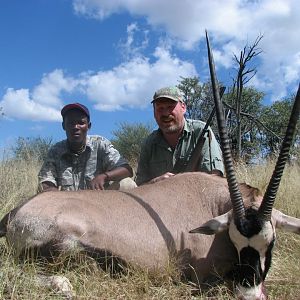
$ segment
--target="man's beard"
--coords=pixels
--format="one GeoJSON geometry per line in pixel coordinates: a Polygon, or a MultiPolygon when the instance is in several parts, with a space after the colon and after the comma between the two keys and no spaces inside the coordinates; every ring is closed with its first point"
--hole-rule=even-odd
{"type": "Polygon", "coordinates": [[[181,131],[181,126],[179,124],[175,124],[168,127],[165,127],[163,128],[163,132],[168,133],[175,133],[179,131],[180,129],[181,131]]]}
{"type": "Polygon", "coordinates": [[[160,129],[165,133],[166,133],[170,134],[175,133],[182,130],[182,124],[177,123],[174,117],[172,116],[167,116],[169,117],[162,116],[164,117],[161,117],[162,128],[160,129]],[[163,121],[168,121],[168,119],[176,123],[172,125],[165,124],[163,121]]]}

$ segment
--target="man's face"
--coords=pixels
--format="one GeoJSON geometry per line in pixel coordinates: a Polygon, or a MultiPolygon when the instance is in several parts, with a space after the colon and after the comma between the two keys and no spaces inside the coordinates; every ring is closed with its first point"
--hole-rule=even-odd
{"type": "Polygon", "coordinates": [[[68,138],[69,143],[80,144],[81,144],[85,143],[86,139],[87,133],[90,127],[90,124],[87,116],[81,111],[77,109],[73,109],[69,111],[68,111],[64,117],[63,128],[66,132],[67,140],[68,138]]]}
{"type": "Polygon", "coordinates": [[[165,98],[154,101],[154,116],[157,123],[159,127],[163,133],[174,133],[182,130],[184,123],[184,115],[186,111],[186,105],[180,101],[178,102],[165,98]]]}

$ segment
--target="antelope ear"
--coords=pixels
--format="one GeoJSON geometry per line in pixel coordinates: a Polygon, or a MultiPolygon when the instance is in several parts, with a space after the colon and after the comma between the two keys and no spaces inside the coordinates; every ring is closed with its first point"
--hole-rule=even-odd
{"type": "Polygon", "coordinates": [[[281,212],[280,211],[273,208],[272,213],[272,218],[275,222],[275,227],[283,230],[289,232],[300,234],[300,219],[286,215],[281,212]]]}
{"type": "Polygon", "coordinates": [[[220,233],[227,229],[228,229],[230,223],[232,218],[232,211],[229,211],[229,212],[214,218],[208,221],[201,226],[190,231],[188,232],[191,233],[198,233],[207,235],[211,235],[220,233]]]}

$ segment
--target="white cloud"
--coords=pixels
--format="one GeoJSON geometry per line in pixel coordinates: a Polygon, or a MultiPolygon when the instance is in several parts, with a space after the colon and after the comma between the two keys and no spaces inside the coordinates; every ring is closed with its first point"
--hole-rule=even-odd
{"type": "Polygon", "coordinates": [[[71,92],[75,88],[78,83],[72,78],[64,77],[64,74],[62,70],[55,70],[48,74],[44,75],[39,85],[35,87],[32,93],[32,98],[35,102],[49,106],[60,107],[62,103],[60,99],[60,95],[62,91],[71,92]]]}
{"type": "Polygon", "coordinates": [[[204,29],[206,28],[222,35],[229,36],[240,34],[241,27],[245,26],[250,22],[251,16],[247,16],[247,10],[243,1],[233,0],[217,0],[211,1],[201,0],[197,1],[191,0],[181,1],[167,0],[163,1],[157,0],[148,1],[132,0],[121,0],[117,1],[103,0],[73,0],[73,6],[76,13],[81,14],[87,17],[95,18],[102,20],[114,14],[127,11],[133,15],[143,16],[147,18],[149,24],[155,28],[162,27],[171,35],[179,39],[183,45],[189,48],[199,41],[204,35],[204,29]]]}
{"type": "Polygon", "coordinates": [[[284,71],[286,81],[289,82],[299,80],[300,76],[300,50],[294,57],[294,63],[293,65],[287,66],[285,68],[285,73],[284,71]]]}
{"type": "Polygon", "coordinates": [[[298,0],[261,0],[257,1],[237,0],[216,0],[212,1],[200,0],[196,1],[192,0],[179,1],[169,0],[154,0],[150,1],[130,0],[113,1],[109,0],[73,0],[74,10],[79,14],[102,20],[114,14],[126,11],[135,16],[145,17],[154,30],[158,29],[163,30],[170,36],[174,38],[178,46],[189,50],[203,40],[205,29],[208,29],[214,48],[218,47],[216,62],[227,68],[231,67],[233,62],[231,49],[242,49],[247,42],[252,43],[259,34],[264,34],[263,38],[259,45],[264,51],[260,56],[261,61],[256,81],[251,82],[266,87],[272,93],[276,93],[273,97],[283,96],[287,95],[287,88],[294,88],[299,82],[299,66],[297,62],[300,46],[300,6],[298,0]]]}
{"type": "Polygon", "coordinates": [[[28,89],[18,89],[8,88],[0,103],[0,107],[2,107],[6,118],[37,121],[61,121],[60,110],[63,104],[61,97],[62,92],[72,92],[78,83],[72,78],[65,77],[62,70],[54,70],[53,72],[44,75],[40,84],[33,88],[32,94],[28,89]]]}
{"type": "Polygon", "coordinates": [[[126,41],[121,41],[119,44],[119,48],[125,60],[128,60],[134,57],[139,56],[140,56],[142,51],[148,46],[148,32],[147,30],[141,31],[137,24],[137,23],[132,23],[127,26],[127,37],[126,41]],[[139,36],[142,35],[141,37],[139,36]]]}
{"type": "Polygon", "coordinates": [[[26,120],[41,121],[57,121],[61,119],[59,110],[47,106],[36,102],[30,98],[29,91],[28,89],[22,89],[16,90],[9,88],[0,103],[1,108],[2,107],[6,117],[16,119],[26,120]]]}
{"type": "Polygon", "coordinates": [[[119,65],[111,70],[103,71],[96,73],[88,72],[80,74],[77,79],[65,76],[62,70],[56,70],[43,76],[40,84],[34,88],[32,93],[27,89],[21,89],[17,90],[8,88],[0,103],[7,118],[39,121],[61,121],[60,110],[64,103],[63,96],[70,95],[74,92],[80,92],[83,97],[89,99],[93,104],[95,109],[106,111],[112,111],[135,107],[143,108],[149,104],[154,91],[162,86],[177,84],[180,76],[185,77],[196,76],[197,74],[193,64],[179,59],[171,54],[168,49],[157,47],[153,55],[155,61],[150,64],[149,59],[140,55],[119,65]]]}
{"type": "Polygon", "coordinates": [[[197,76],[195,68],[191,63],[181,60],[176,57],[172,56],[168,50],[161,48],[157,48],[154,54],[156,61],[151,64],[147,58],[143,57],[134,58],[131,60],[116,67],[112,70],[99,72],[97,74],[84,76],[82,83],[83,88],[86,92],[88,98],[95,102],[95,108],[108,111],[116,110],[128,107],[144,107],[149,104],[154,90],[160,87],[174,84],[178,84],[178,80],[180,76],[184,77],[197,76]]]}
{"type": "Polygon", "coordinates": [[[102,20],[108,17],[114,13],[118,13],[122,8],[122,4],[121,6],[119,1],[102,1],[102,3],[99,2],[101,1],[93,0],[88,1],[82,0],[77,0],[73,1],[73,7],[75,12],[82,15],[102,20]]]}

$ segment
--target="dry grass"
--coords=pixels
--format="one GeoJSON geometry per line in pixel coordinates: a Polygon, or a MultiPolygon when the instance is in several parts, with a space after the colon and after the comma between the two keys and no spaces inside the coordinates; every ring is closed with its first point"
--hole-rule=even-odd
{"type": "MultiPolygon", "coordinates": [[[[33,263],[28,261],[20,264],[14,258],[4,239],[0,239],[0,299],[63,299],[62,296],[46,288],[40,287],[35,280],[35,275],[45,269],[55,274],[62,274],[69,278],[74,288],[76,295],[76,299],[164,299],[233,299],[224,285],[214,287],[210,293],[201,295],[194,293],[196,286],[180,281],[178,273],[172,266],[164,272],[149,273],[145,270],[131,268],[126,273],[113,278],[106,272],[97,268],[93,260],[83,255],[76,255],[76,259],[73,258],[52,264],[44,265],[37,262],[33,263]]],[[[300,237],[295,235],[279,232],[274,254],[273,264],[266,281],[267,288],[270,299],[299,299],[300,285],[300,237]]],[[[31,162],[4,160],[0,165],[0,218],[6,212],[13,207],[21,200],[34,194],[37,189],[37,173],[40,166],[38,162],[31,162]]],[[[276,207],[286,213],[300,217],[300,201],[299,197],[300,189],[300,173],[299,166],[289,166],[286,170],[282,181],[276,202],[276,207]]],[[[260,166],[247,167],[240,165],[237,172],[240,181],[245,181],[264,190],[273,170],[273,163],[269,162],[260,166]]]]}
{"type": "MultiPolygon", "coordinates": [[[[284,232],[277,230],[277,240],[273,254],[272,266],[266,281],[266,286],[270,299],[300,299],[300,249],[300,236],[284,232]]],[[[282,178],[276,199],[275,207],[285,213],[295,217],[300,218],[300,169],[299,164],[294,164],[286,167],[282,178]]],[[[273,171],[274,166],[274,162],[269,161],[264,164],[257,166],[247,167],[244,165],[239,165],[237,172],[240,181],[249,183],[253,186],[258,187],[260,190],[265,191],[273,171]]]]}

